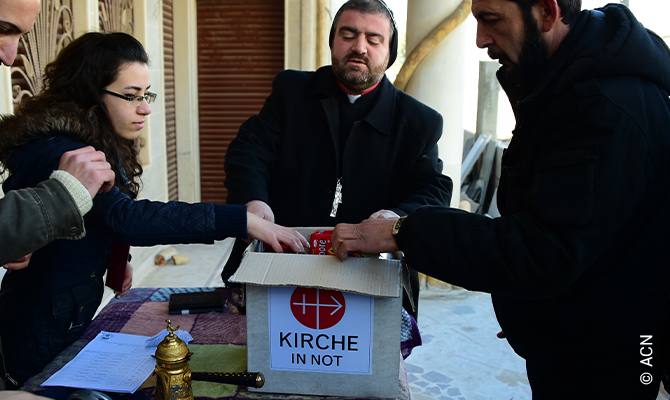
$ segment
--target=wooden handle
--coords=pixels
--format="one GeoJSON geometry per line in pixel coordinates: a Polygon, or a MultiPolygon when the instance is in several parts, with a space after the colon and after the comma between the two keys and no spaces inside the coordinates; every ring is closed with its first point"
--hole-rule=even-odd
{"type": "Polygon", "coordinates": [[[262,373],[226,373],[204,372],[191,372],[191,380],[214,382],[259,388],[263,386],[265,381],[262,373]]]}

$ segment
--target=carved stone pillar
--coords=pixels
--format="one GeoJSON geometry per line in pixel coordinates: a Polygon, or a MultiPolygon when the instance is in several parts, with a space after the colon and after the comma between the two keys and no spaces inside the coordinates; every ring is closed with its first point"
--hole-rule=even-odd
{"type": "Polygon", "coordinates": [[[444,131],[439,146],[440,157],[444,163],[444,173],[454,180],[454,189],[452,197],[452,206],[458,207],[460,196],[460,177],[463,143],[463,108],[465,68],[463,61],[467,43],[465,26],[461,23],[470,12],[470,0],[408,0],[408,7],[406,43],[408,57],[396,80],[396,85],[418,99],[440,112],[444,119],[444,131]],[[404,86],[398,85],[404,78],[404,86]],[[414,72],[407,74],[408,68],[414,72]]]}
{"type": "Polygon", "coordinates": [[[16,59],[11,69],[12,100],[15,107],[19,104],[22,98],[39,93],[42,87],[42,76],[45,66],[54,59],[60,50],[73,40],[74,36],[73,23],[72,0],[42,0],[40,12],[31,31],[20,39],[16,59]]]}

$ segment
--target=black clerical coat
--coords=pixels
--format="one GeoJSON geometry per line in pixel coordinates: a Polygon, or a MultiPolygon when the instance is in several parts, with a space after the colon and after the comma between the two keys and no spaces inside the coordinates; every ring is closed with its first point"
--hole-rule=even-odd
{"type": "Polygon", "coordinates": [[[359,222],[380,209],[390,209],[402,215],[409,213],[424,205],[449,205],[453,181],[442,173],[442,163],[438,156],[437,142],[442,133],[442,117],[435,111],[394,87],[385,76],[374,92],[377,99],[366,116],[354,123],[340,155],[340,104],[347,96],[338,85],[330,67],[323,67],[314,72],[284,71],[276,75],[271,93],[259,114],[253,116],[241,125],[238,135],[229,146],[225,161],[226,181],[229,204],[243,204],[251,200],[261,200],[268,203],[274,212],[277,223],[288,226],[332,226],[340,222],[359,222]],[[338,179],[342,186],[342,200],[335,217],[330,217],[338,179]]]}

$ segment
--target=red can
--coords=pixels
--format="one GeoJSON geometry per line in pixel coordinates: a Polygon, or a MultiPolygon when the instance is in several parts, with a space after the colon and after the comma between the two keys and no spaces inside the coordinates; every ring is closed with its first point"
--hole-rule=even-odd
{"type": "MultiPolygon", "coordinates": [[[[310,241],[310,253],[316,255],[335,255],[333,248],[332,250],[331,237],[334,230],[318,230],[311,234],[310,241]]],[[[379,254],[363,253],[359,251],[349,252],[347,256],[351,257],[366,258],[379,256],[379,254]]]]}

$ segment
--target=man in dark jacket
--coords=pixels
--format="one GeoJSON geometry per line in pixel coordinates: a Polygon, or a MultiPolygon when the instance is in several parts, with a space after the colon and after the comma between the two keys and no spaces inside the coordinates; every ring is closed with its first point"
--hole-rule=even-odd
{"type": "MultiPolygon", "coordinates": [[[[314,72],[283,71],[274,79],[272,91],[260,113],[242,124],[238,135],[228,148],[225,161],[227,200],[229,204],[246,204],[251,212],[282,225],[291,226],[333,226],[340,222],[356,222],[369,217],[381,218],[402,216],[424,205],[448,205],[451,197],[452,181],[442,174],[442,163],[438,156],[437,142],[442,135],[442,117],[435,111],[395,88],[383,74],[395,59],[397,51],[397,32],[391,12],[380,0],[351,0],[344,4],[335,16],[330,36],[332,67],[323,67],[314,72]]],[[[418,295],[418,283],[413,290],[418,295]]],[[[406,303],[406,309],[411,313],[411,307],[406,303]]]]}
{"type": "MultiPolygon", "coordinates": [[[[87,148],[85,152],[80,150],[73,154],[64,155],[57,173],[50,179],[41,183],[36,187],[10,193],[0,199],[0,229],[3,233],[0,249],[0,265],[10,269],[16,269],[28,266],[29,254],[53,240],[62,238],[75,239],[83,237],[84,231],[83,216],[91,207],[91,199],[103,185],[107,191],[114,180],[114,175],[102,152],[97,152],[92,148],[87,148]]],[[[0,3],[0,23],[4,27],[0,32],[0,64],[11,67],[17,54],[17,48],[20,37],[31,30],[40,10],[40,0],[8,0],[0,3]]]]}
{"type": "Polygon", "coordinates": [[[497,201],[502,217],[493,219],[445,208],[424,207],[404,218],[337,226],[333,239],[341,259],[351,250],[378,251],[402,250],[409,264],[424,273],[473,290],[491,292],[497,318],[511,346],[525,361],[534,399],[655,399],[668,358],[670,291],[670,269],[666,251],[670,238],[670,215],[664,210],[670,200],[670,51],[658,36],[644,28],[623,4],[580,13],[580,0],[473,0],[472,11],[478,22],[477,43],[503,64],[497,75],[511,102],[516,118],[514,136],[502,159],[502,173],[497,201]]]}
{"type": "MultiPolygon", "coordinates": [[[[52,173],[51,178],[40,183],[35,187],[12,191],[0,199],[0,230],[4,233],[0,242],[0,265],[12,270],[28,267],[31,253],[52,241],[58,239],[80,239],[85,235],[83,216],[91,209],[92,199],[102,187],[106,192],[114,183],[114,173],[105,159],[104,153],[96,151],[91,146],[63,154],[58,169],[52,173]]],[[[0,24],[4,24],[0,35],[0,63],[7,66],[12,65],[16,56],[18,43],[21,36],[31,30],[40,10],[40,0],[8,0],[0,3],[0,24]]],[[[4,391],[4,360],[0,344],[0,399],[21,399],[28,400],[45,398],[24,392],[4,391]]]]}

